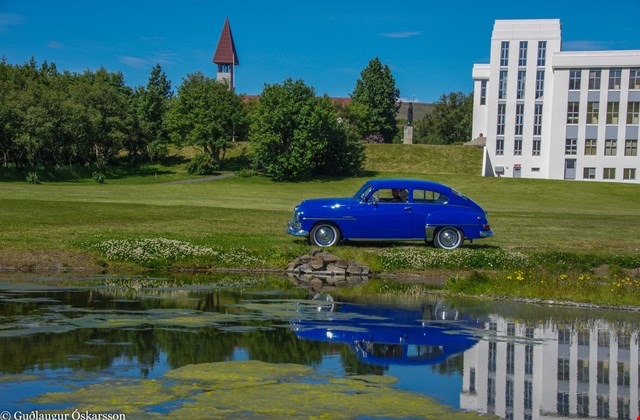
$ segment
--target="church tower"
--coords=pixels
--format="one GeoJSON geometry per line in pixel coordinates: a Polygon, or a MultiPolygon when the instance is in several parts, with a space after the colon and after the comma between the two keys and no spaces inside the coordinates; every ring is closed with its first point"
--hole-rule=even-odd
{"type": "Polygon", "coordinates": [[[228,84],[230,90],[234,90],[235,86],[234,71],[235,66],[239,65],[238,57],[236,51],[232,35],[228,17],[227,17],[225,21],[221,35],[212,61],[217,65],[217,80],[228,84]]]}

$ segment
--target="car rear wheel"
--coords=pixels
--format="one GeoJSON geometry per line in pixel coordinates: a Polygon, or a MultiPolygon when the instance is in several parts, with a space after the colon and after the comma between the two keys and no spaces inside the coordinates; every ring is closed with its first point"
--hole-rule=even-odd
{"type": "Polygon", "coordinates": [[[446,227],[437,231],[434,239],[434,243],[436,247],[443,249],[453,249],[457,248],[461,246],[464,238],[462,232],[455,228],[451,227],[446,227]]]}
{"type": "Polygon", "coordinates": [[[341,233],[338,227],[331,223],[323,222],[316,224],[310,232],[309,241],[312,245],[323,247],[327,247],[332,246],[336,244],[340,241],[341,237],[341,233]]]}

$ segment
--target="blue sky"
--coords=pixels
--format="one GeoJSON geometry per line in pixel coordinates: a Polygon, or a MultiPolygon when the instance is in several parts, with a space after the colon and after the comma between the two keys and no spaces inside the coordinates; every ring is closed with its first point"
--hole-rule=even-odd
{"type": "Polygon", "coordinates": [[[145,85],[152,66],[159,62],[175,88],[187,74],[200,71],[214,78],[216,69],[211,61],[225,18],[229,17],[240,63],[236,70],[236,90],[241,93],[260,94],[265,84],[280,83],[288,78],[302,79],[320,94],[343,97],[351,93],[363,68],[375,56],[390,67],[403,98],[426,102],[436,101],[442,94],[454,91],[472,92],[471,70],[474,63],[488,63],[491,32],[494,19],[561,18],[564,50],[640,49],[639,0],[588,1],[568,2],[553,0],[490,1],[373,0],[271,1],[233,0],[223,1],[189,0],[178,1],[146,0],[75,1],[71,0],[0,0],[0,53],[10,64],[22,64],[33,55],[39,64],[44,61],[55,62],[59,69],[79,72],[104,66],[108,71],[122,71],[129,86],[145,85]]]}

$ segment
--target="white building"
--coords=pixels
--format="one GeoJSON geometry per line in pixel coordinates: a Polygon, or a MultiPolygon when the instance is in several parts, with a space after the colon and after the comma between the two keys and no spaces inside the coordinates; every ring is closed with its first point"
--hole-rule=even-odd
{"type": "Polygon", "coordinates": [[[493,30],[489,64],[476,64],[473,69],[474,93],[473,138],[486,137],[486,144],[483,163],[483,176],[491,176],[608,181],[640,183],[640,159],[638,155],[640,100],[640,50],[562,52],[561,25],[558,19],[540,20],[496,20],[493,30]]]}
{"type": "Polygon", "coordinates": [[[639,367],[639,337],[636,329],[622,323],[613,324],[601,320],[581,323],[567,322],[566,326],[551,323],[528,325],[494,315],[487,326],[487,337],[464,353],[463,389],[460,398],[461,409],[495,414],[504,419],[522,419],[526,420],[574,418],[579,417],[600,418],[635,419],[640,415],[639,392],[640,388],[639,367]]]}

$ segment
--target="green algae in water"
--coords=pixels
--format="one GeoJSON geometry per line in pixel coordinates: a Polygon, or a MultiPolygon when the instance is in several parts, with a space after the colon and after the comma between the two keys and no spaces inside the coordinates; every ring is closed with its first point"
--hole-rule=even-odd
{"type": "Polygon", "coordinates": [[[110,381],[69,392],[60,392],[44,394],[31,401],[42,404],[67,404],[72,407],[93,412],[114,412],[144,416],[168,415],[172,418],[217,418],[224,417],[261,418],[277,416],[292,417],[342,418],[367,417],[453,419],[473,419],[481,417],[479,413],[463,412],[439,404],[429,397],[396,389],[390,386],[396,381],[395,377],[360,375],[340,379],[318,376],[312,367],[294,364],[274,364],[257,361],[231,361],[189,365],[169,371],[162,377],[155,380],[134,379],[110,381]],[[158,413],[160,406],[172,407],[170,412],[158,413]],[[309,383],[309,378],[313,379],[314,383],[309,383]]]}

